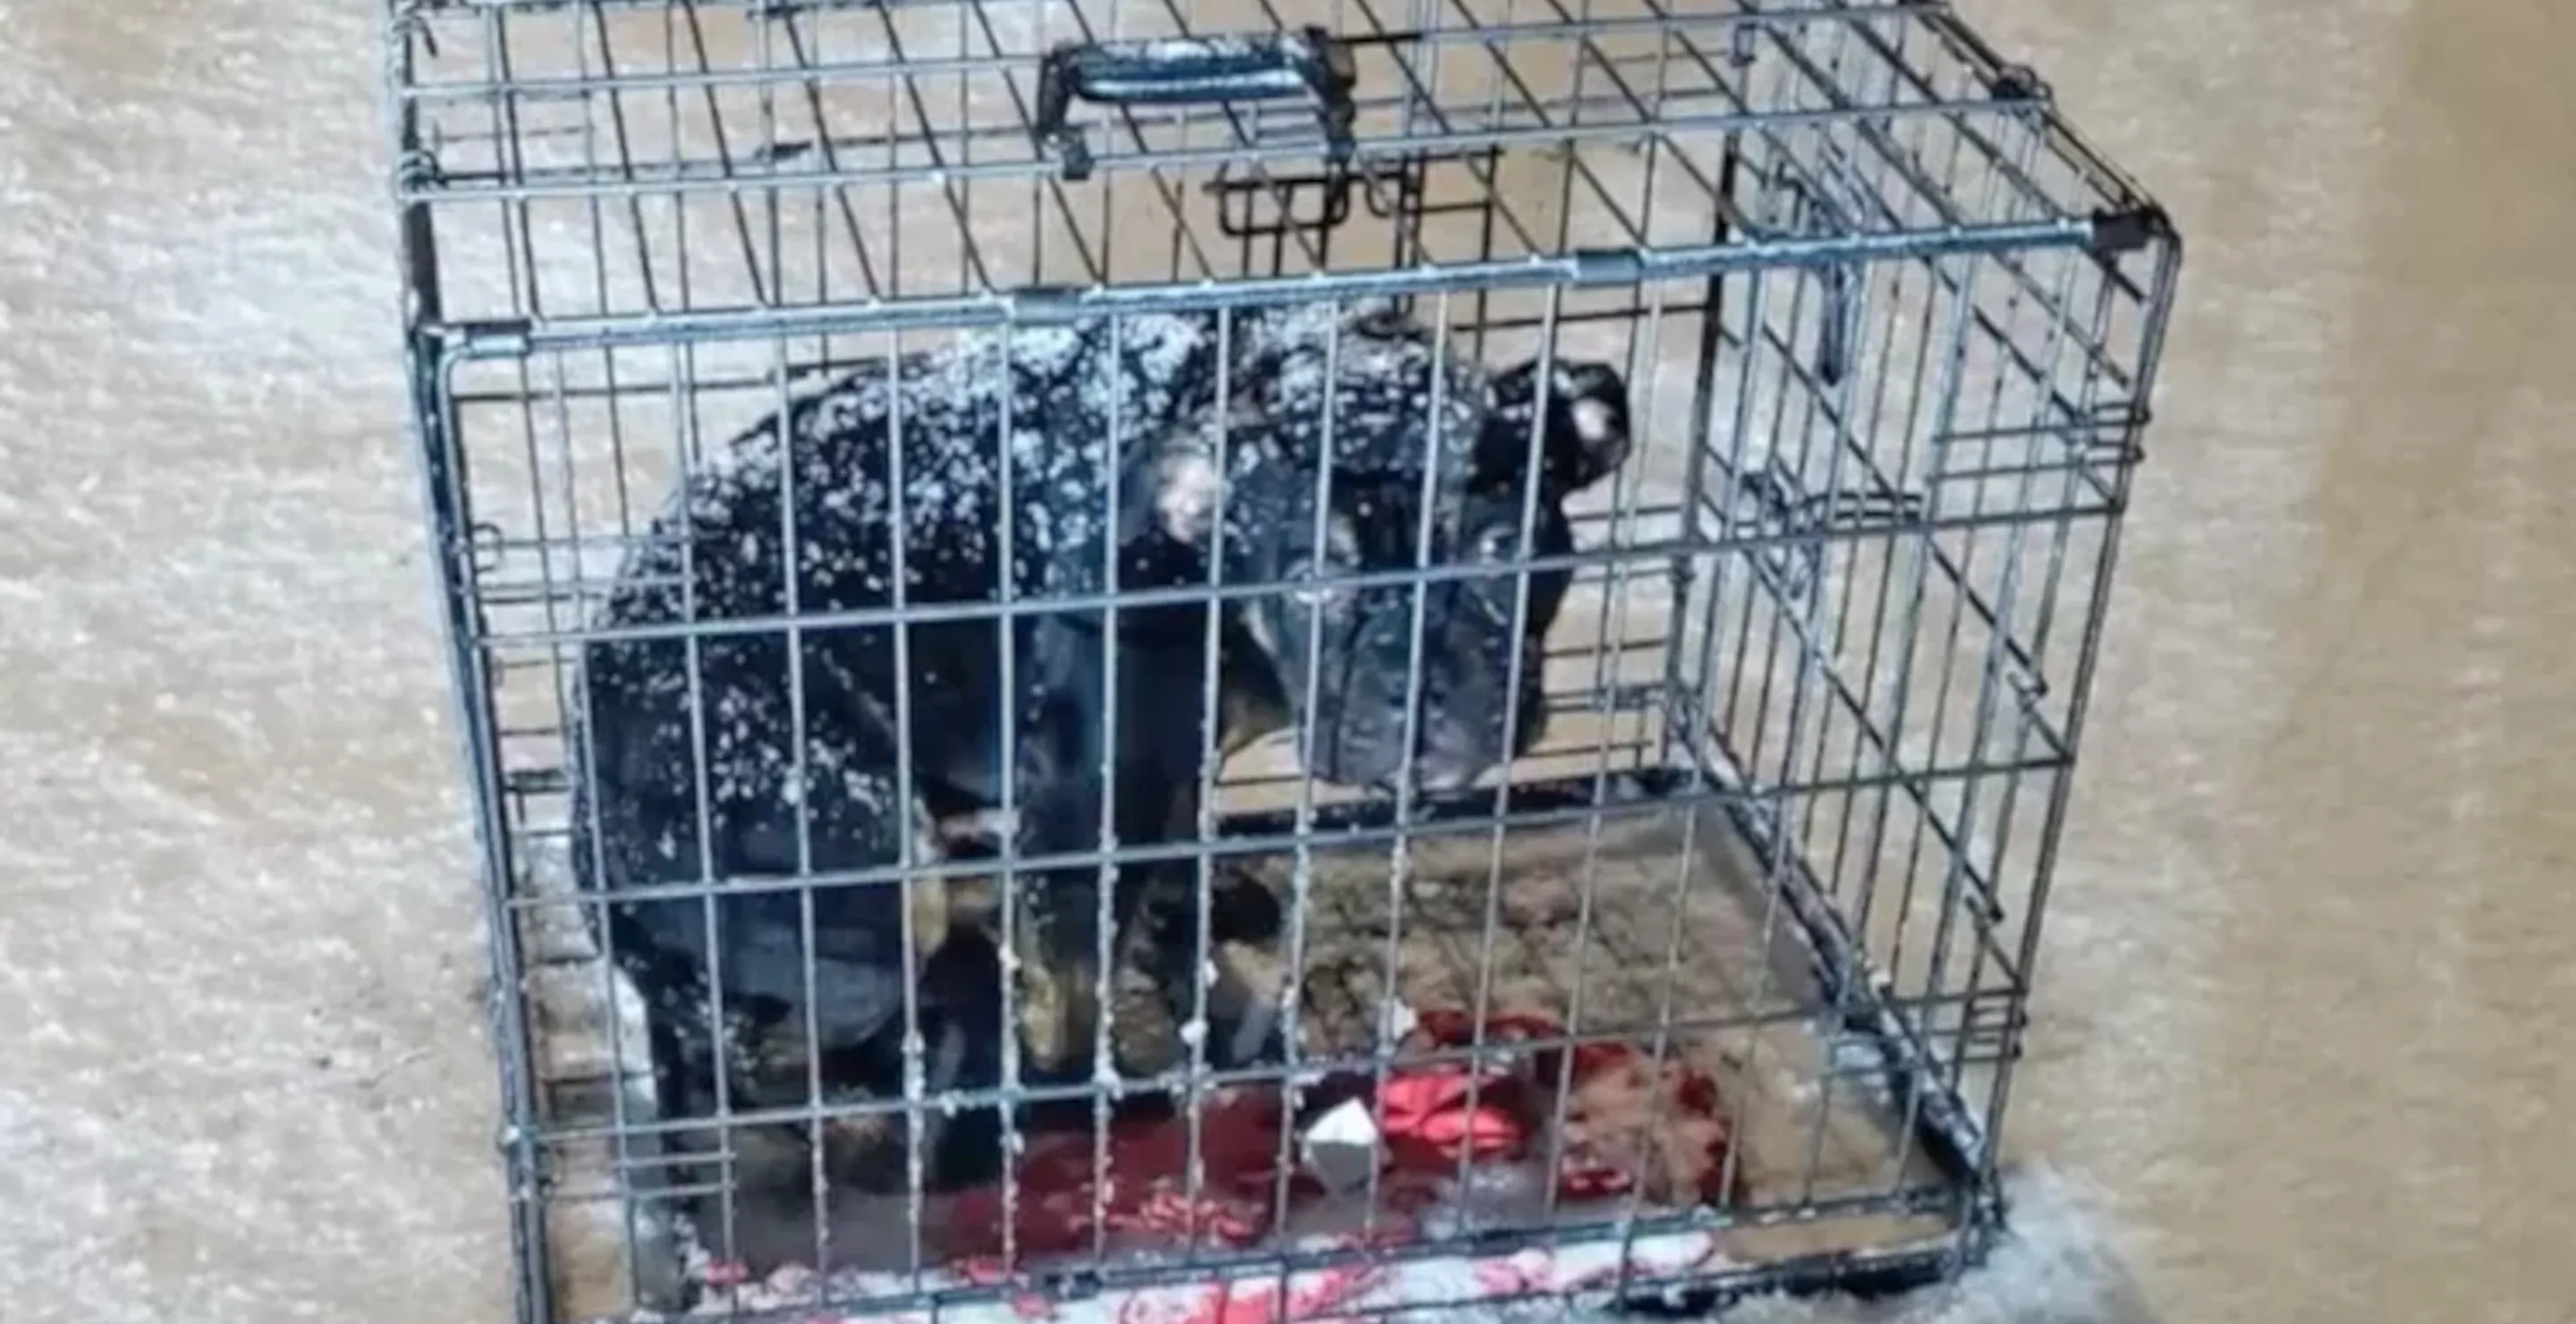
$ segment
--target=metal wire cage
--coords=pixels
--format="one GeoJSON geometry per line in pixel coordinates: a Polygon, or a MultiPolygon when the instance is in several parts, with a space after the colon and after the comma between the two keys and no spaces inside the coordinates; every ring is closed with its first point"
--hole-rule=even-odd
{"type": "MultiPolygon", "coordinates": [[[[389,69],[416,431],[491,909],[506,1162],[525,1320],[616,1318],[641,1312],[1078,1310],[1085,1299],[1258,1282],[1277,1316],[1360,1315],[1542,1295],[1625,1300],[1918,1282],[1974,1264],[2003,1226],[1999,1139],[2116,547],[2181,249],[2159,208],[2067,127],[2038,77],[2001,59],[1941,4],[1734,0],[1679,14],[1648,0],[397,0],[389,69]],[[692,1151],[654,1088],[656,1001],[615,960],[601,896],[577,855],[580,661],[665,528],[674,489],[724,468],[761,421],[884,363],[1165,318],[1369,300],[1438,331],[1457,365],[1610,364],[1622,386],[1628,445],[1614,471],[1566,498],[1573,549],[1500,567],[1572,574],[1534,665],[1545,735],[1477,789],[1375,791],[1299,776],[1310,720],[1224,758],[1188,831],[1068,857],[1074,865],[1197,866],[1195,973],[1210,940],[1214,868],[1257,881],[1287,917],[1269,943],[1286,1057],[1219,1071],[1207,1059],[1210,977],[1183,980],[1197,1009],[1185,1064],[1153,1083],[1185,1118],[1184,1236],[1153,1242],[1113,1187],[1158,1181],[1113,1142],[1138,1083],[1095,1065],[1047,1086],[1014,1064],[981,1091],[924,1085],[918,990],[903,993],[907,1083],[869,1099],[832,1094],[810,1053],[799,1099],[724,1107],[692,1151]],[[1544,1061],[1512,1191],[1468,1150],[1403,1204],[1379,1166],[1342,1202],[1355,1224],[1310,1223],[1314,1164],[1282,1121],[1253,1233],[1211,1232],[1211,1101],[1228,1088],[1365,1076],[1392,1153],[1388,1080],[1444,1062],[1496,1097],[1532,1081],[1544,1061]],[[748,1189],[752,1127],[821,1135],[837,1118],[929,1116],[1006,1103],[989,1207],[911,1167],[892,1195],[848,1195],[819,1158],[765,1196],[748,1189]],[[1043,1249],[1023,1215],[1066,1197],[1032,1176],[1047,1101],[1071,1105],[1079,1245],[1043,1249]],[[1720,1102],[1703,1181],[1647,1173],[1680,1129],[1685,1075],[1720,1102]],[[1647,1103],[1622,1111],[1575,1080],[1607,1045],[1647,1103]],[[1609,1177],[1580,1196],[1550,1178],[1578,1147],[1609,1177]],[[1000,1238],[969,1257],[950,1234],[962,1220],[1000,1238]]],[[[959,863],[906,856],[862,877],[765,882],[803,898],[806,991],[831,888],[898,887],[959,863]]],[[[714,871],[653,894],[702,906],[743,883],[714,871]]],[[[1204,590],[1236,607],[1301,588],[1272,581],[1204,590]]],[[[1443,567],[1418,555],[1387,585],[1430,587],[1443,567]]],[[[748,630],[747,622],[679,621],[663,637],[748,630]]],[[[991,878],[1032,873],[1005,843],[991,878]]]]}

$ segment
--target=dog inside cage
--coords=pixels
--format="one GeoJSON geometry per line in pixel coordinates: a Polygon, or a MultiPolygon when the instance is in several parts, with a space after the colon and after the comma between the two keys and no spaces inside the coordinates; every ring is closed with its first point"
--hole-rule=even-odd
{"type": "Polygon", "coordinates": [[[397,102],[421,430],[494,891],[508,1144],[528,1319],[947,1314],[1330,1318],[1541,1297],[1621,1302],[1936,1277],[1975,1260],[2001,1224],[1997,1141],[2111,559],[2178,251],[2158,212],[2059,121],[2041,85],[1936,7],[1376,2],[417,0],[397,7],[397,102]]]}
{"type": "MultiPolygon", "coordinates": [[[[687,624],[678,635],[587,645],[573,821],[577,869],[611,890],[912,867],[892,884],[611,903],[608,944],[647,1008],[662,1116],[940,1095],[1056,1082],[1078,1106],[1100,1080],[1289,1063],[1297,1032],[1275,890],[1218,860],[1199,913],[1199,869],[1182,860],[1084,863],[1005,883],[947,872],[958,859],[1162,845],[1197,834],[1218,761],[1268,735],[1289,734],[1313,778],[1414,796],[1456,791],[1535,746],[1544,730],[1541,645],[1565,598],[1567,571],[1510,574],[1510,567],[1573,551],[1563,501],[1615,469],[1630,444],[1625,380],[1606,363],[1525,361],[1490,377],[1400,313],[1325,308],[1107,322],[1001,335],[862,369],[771,420],[685,489],[621,573],[601,619],[610,627],[687,624]],[[707,635],[699,623],[1213,584],[1269,585],[1267,595],[940,621],[707,635]],[[1422,572],[1446,565],[1486,572],[1435,583],[1422,572]]],[[[974,1185],[998,1173],[1013,1100],[998,1125],[882,1111],[778,1128],[786,1164],[732,1161],[801,1196],[812,1169],[858,1192],[974,1185]]]]}

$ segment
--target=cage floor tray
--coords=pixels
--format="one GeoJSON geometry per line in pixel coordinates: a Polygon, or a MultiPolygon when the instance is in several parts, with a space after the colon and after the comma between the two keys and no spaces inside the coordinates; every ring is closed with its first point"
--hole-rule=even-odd
{"type": "MultiPolygon", "coordinates": [[[[1949,1181],[1883,1079],[1838,1062],[1805,946],[1727,814],[1713,807],[1644,804],[1590,825],[1512,830],[1497,857],[1490,829],[1409,840],[1400,886],[1388,844],[1316,852],[1309,882],[1300,1040],[1312,1054],[1365,1052],[1388,992],[1412,1009],[1524,1016],[1652,1048],[1715,1083],[1728,1129],[1731,1225],[1716,1230],[1649,1224],[1651,1235],[1621,1236],[1623,1213],[1649,1219],[1675,1211],[1621,1198],[1548,1204],[1531,1166],[1481,1165],[1394,1214],[1383,1182],[1376,1219],[1360,1198],[1303,1201],[1286,1224],[1263,1224],[1272,1249],[1389,1243],[1365,1265],[1322,1265],[1282,1277],[1278,1263],[1245,1278],[1126,1291],[1103,1304],[1003,1300],[996,1318],[1225,1319],[1229,1292],[1264,1319],[1287,1291],[1290,1319],[1430,1302],[1602,1289],[1617,1281],[1623,1252],[1643,1279],[1737,1272],[1823,1255],[1866,1255],[1935,1243],[1953,1229],[1947,1214],[1905,1214],[1889,1196],[1939,1196],[1949,1181]],[[1421,1255],[1422,1243],[1477,1226],[1564,1224],[1542,1250],[1421,1255]]],[[[736,1204],[729,1255],[680,1267],[667,1226],[629,1213],[606,1141],[563,1142],[548,1160],[549,1288],[559,1320],[623,1317],[639,1303],[717,1314],[814,1300],[812,1202],[736,1204]]],[[[600,1126],[618,1093],[600,961],[569,907],[536,915],[539,1050],[548,1113],[558,1127],[600,1126]]],[[[909,1273],[916,1243],[935,1262],[948,1229],[1000,1223],[989,1191],[983,1206],[931,1200],[916,1225],[908,1199],[838,1195],[831,1211],[832,1297],[997,1280],[995,1247],[951,1242],[952,1261],[924,1280],[909,1273]]],[[[1193,1246],[1225,1252],[1202,1218],[1159,1226],[1136,1220],[1057,1262],[1089,1265],[1096,1248],[1113,1264],[1193,1246]]],[[[1034,1137],[1021,1171],[1052,1144],[1094,1154],[1089,1132],[1034,1137]]],[[[1287,898],[1295,870],[1287,856],[1251,862],[1287,898]]],[[[647,1106],[643,1080],[629,1074],[623,1086],[629,1118],[647,1106]]],[[[1023,1266],[1047,1263],[1021,1245],[1023,1266]]]]}

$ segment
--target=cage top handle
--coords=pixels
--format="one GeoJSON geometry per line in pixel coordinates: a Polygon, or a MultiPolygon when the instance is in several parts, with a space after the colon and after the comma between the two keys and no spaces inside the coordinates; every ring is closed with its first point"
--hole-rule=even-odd
{"type": "Polygon", "coordinates": [[[1033,135],[1042,151],[1052,151],[1066,179],[1079,180],[1090,175],[1093,161],[1079,127],[1067,122],[1074,98],[1110,105],[1206,105],[1303,97],[1312,104],[1322,126],[1327,154],[1338,162],[1351,151],[1355,65],[1350,44],[1317,26],[1299,30],[1245,35],[1191,36],[1100,42],[1065,42],[1050,50],[1041,63],[1033,135]]]}

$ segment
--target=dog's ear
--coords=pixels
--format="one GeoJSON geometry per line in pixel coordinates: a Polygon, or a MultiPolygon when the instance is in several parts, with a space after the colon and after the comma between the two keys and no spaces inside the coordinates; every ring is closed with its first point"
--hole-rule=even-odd
{"type": "Polygon", "coordinates": [[[1545,408],[1541,477],[1550,496],[1559,498],[1591,486],[1624,463],[1633,442],[1627,383],[1614,368],[1600,362],[1560,359],[1547,367],[1547,390],[1539,390],[1540,362],[1534,358],[1492,378],[1488,385],[1488,419],[1478,452],[1479,476],[1517,481],[1527,456],[1535,414],[1545,408]]]}

